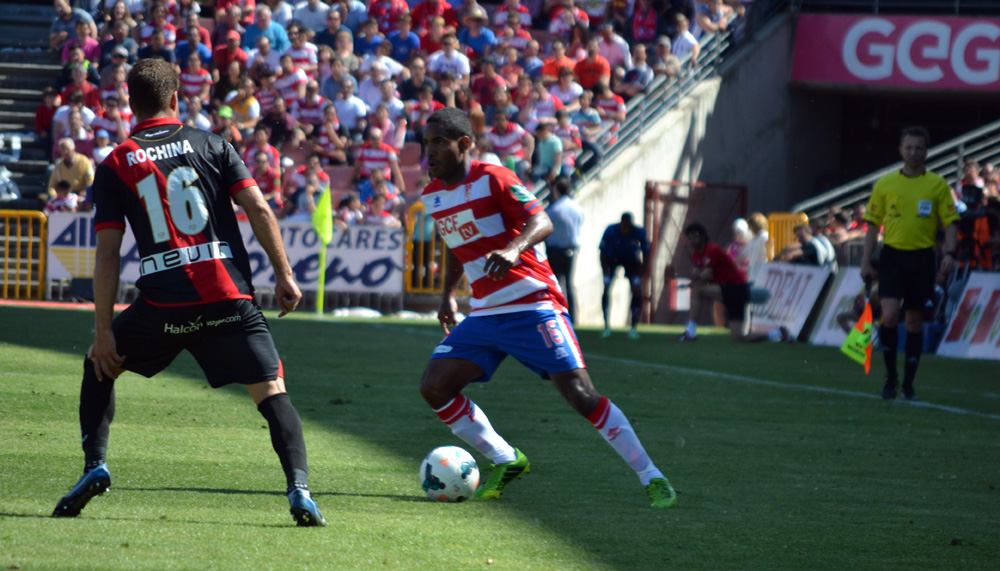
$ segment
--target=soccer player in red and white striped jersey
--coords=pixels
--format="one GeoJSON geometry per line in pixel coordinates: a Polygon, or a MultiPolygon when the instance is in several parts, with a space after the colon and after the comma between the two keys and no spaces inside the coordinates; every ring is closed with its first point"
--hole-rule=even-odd
{"type": "Polygon", "coordinates": [[[445,287],[438,318],[447,337],[437,346],[423,375],[420,388],[422,396],[454,434],[489,458],[496,466],[476,492],[474,499],[496,499],[510,482],[529,471],[530,461],[496,432],[482,410],[461,392],[470,382],[488,382],[504,358],[510,354],[540,376],[550,379],[570,405],[590,422],[638,476],[648,493],[653,507],[666,508],[676,506],[676,495],[670,483],[648,457],[625,414],[593,386],[565,308],[565,299],[539,245],[552,231],[552,224],[541,205],[509,169],[471,160],[472,128],[468,118],[457,108],[446,108],[434,113],[426,124],[423,141],[432,181],[420,196],[446,246],[445,287]],[[464,273],[473,291],[469,317],[457,325],[455,291],[464,273]]]}

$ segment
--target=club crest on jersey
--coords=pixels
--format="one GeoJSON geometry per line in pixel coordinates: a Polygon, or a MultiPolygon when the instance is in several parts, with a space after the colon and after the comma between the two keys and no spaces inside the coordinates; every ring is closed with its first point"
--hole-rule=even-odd
{"type": "Polygon", "coordinates": [[[536,199],[533,194],[526,189],[522,184],[516,184],[511,187],[512,194],[523,204],[526,204],[535,200],[536,199]]]}
{"type": "Polygon", "coordinates": [[[450,248],[466,244],[483,236],[476,224],[471,210],[464,210],[454,214],[437,219],[436,223],[440,234],[450,248]]]}

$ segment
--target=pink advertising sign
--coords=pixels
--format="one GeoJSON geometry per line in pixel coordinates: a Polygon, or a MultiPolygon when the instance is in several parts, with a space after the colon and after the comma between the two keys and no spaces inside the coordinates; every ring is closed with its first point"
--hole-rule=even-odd
{"type": "Polygon", "coordinates": [[[960,90],[1000,90],[1000,19],[950,17],[826,15],[802,14],[798,18],[792,74],[792,80],[798,82],[881,86],[885,87],[960,90]]]}

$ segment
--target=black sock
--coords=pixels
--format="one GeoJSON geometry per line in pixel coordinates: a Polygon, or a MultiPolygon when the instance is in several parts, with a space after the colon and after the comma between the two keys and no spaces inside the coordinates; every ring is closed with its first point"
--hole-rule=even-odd
{"type": "Polygon", "coordinates": [[[634,330],[639,323],[642,309],[642,300],[641,293],[637,294],[639,295],[633,294],[631,301],[631,326],[634,330]]]}
{"type": "Polygon", "coordinates": [[[604,321],[605,328],[609,328],[609,308],[610,286],[605,286],[603,291],[601,300],[602,308],[602,313],[604,321]]]}
{"type": "Polygon", "coordinates": [[[82,446],[85,456],[85,472],[105,461],[109,439],[110,425],[114,417],[115,409],[114,380],[106,378],[102,381],[98,381],[93,363],[90,359],[85,358],[83,378],[81,388],[79,411],[79,419],[81,427],[82,446]]]}
{"type": "Polygon", "coordinates": [[[886,364],[887,377],[894,380],[898,378],[897,359],[898,331],[896,326],[889,327],[882,323],[880,330],[880,337],[886,364]]]}
{"type": "Polygon", "coordinates": [[[279,458],[282,468],[285,473],[288,493],[296,488],[307,489],[307,476],[308,470],[306,452],[301,421],[297,412],[291,403],[287,393],[282,393],[267,398],[258,405],[258,409],[268,422],[273,447],[279,458]]]}
{"type": "Polygon", "coordinates": [[[911,391],[922,352],[923,338],[922,330],[917,333],[907,331],[907,339],[905,345],[905,358],[903,387],[911,391]]]}

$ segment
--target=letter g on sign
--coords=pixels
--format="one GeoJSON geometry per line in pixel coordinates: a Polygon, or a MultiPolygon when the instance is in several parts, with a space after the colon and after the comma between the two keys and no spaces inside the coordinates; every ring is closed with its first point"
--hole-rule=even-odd
{"type": "Polygon", "coordinates": [[[871,43],[868,47],[868,54],[877,58],[879,62],[871,66],[861,62],[858,56],[858,51],[862,38],[870,33],[888,37],[895,29],[895,25],[887,20],[878,18],[862,20],[850,28],[844,39],[842,47],[842,58],[849,72],[859,78],[867,80],[880,80],[892,76],[894,56],[894,46],[889,43],[871,43]]]}

